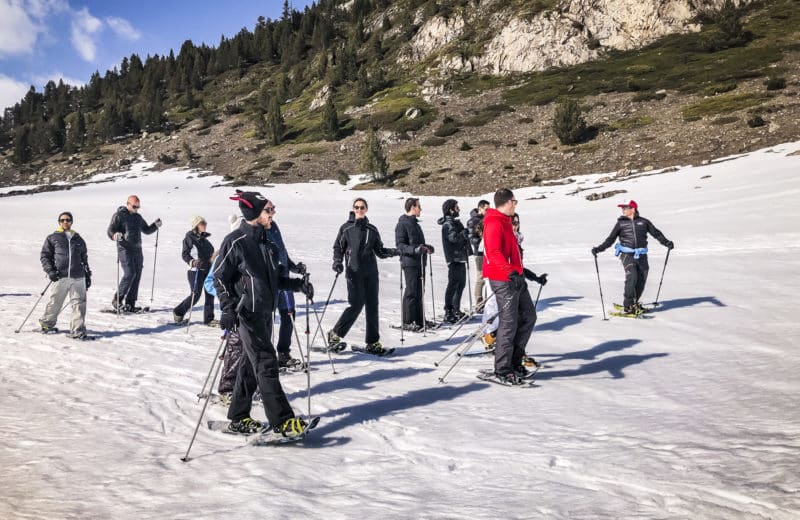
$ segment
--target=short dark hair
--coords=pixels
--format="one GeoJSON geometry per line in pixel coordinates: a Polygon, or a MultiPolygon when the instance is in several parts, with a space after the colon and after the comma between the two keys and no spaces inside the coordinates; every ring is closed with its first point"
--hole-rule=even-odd
{"type": "Polygon", "coordinates": [[[514,194],[510,189],[506,188],[500,188],[495,192],[494,196],[494,200],[495,208],[498,208],[514,198],[514,194]]]}
{"type": "Polygon", "coordinates": [[[363,198],[359,197],[355,199],[354,199],[352,204],[354,207],[356,203],[360,201],[364,203],[364,204],[368,209],[368,204],[366,200],[363,198]]]}
{"type": "Polygon", "coordinates": [[[66,215],[72,220],[74,219],[72,213],[68,211],[62,211],[58,216],[58,221],[60,222],[62,216],[66,215]]]}
{"type": "Polygon", "coordinates": [[[405,204],[405,211],[408,212],[414,207],[418,205],[419,199],[420,198],[418,198],[411,197],[406,199],[405,204]]]}
{"type": "Polygon", "coordinates": [[[492,205],[490,203],[490,202],[484,199],[481,199],[478,203],[478,208],[481,208],[492,205]]]}

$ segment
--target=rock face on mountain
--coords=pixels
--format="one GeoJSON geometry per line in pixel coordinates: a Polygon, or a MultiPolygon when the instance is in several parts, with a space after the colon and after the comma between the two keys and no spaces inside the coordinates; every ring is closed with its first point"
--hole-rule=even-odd
{"type": "Polygon", "coordinates": [[[408,61],[418,62],[431,59],[434,66],[444,72],[476,72],[503,75],[508,73],[539,71],[554,67],[570,66],[600,58],[606,50],[629,50],[642,47],[666,35],[700,30],[700,26],[692,21],[703,10],[716,10],[725,0],[563,0],[553,9],[543,11],[532,17],[525,17],[508,7],[503,7],[507,2],[500,0],[473,5],[447,17],[436,16],[424,22],[410,44],[404,58],[408,61]]]}

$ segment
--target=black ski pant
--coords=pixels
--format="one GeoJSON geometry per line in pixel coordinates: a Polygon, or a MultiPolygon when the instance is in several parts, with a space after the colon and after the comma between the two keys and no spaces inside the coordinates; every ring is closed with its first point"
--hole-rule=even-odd
{"type": "Polygon", "coordinates": [[[637,260],[631,253],[621,253],[620,257],[625,273],[624,297],[623,306],[627,309],[637,302],[638,302],[645,288],[649,270],[649,264],[647,259],[647,255],[641,255],[637,260]]]}
{"type": "Polygon", "coordinates": [[[379,280],[377,272],[363,274],[358,271],[347,277],[348,299],[349,306],[345,310],[333,328],[333,333],[340,337],[345,337],[366,304],[366,329],[365,342],[369,344],[377,342],[380,338],[379,330],[378,309],[379,280]]]}
{"type": "Polygon", "coordinates": [[[538,317],[526,284],[520,291],[514,291],[511,283],[490,280],[489,284],[495,296],[499,314],[499,325],[496,332],[495,351],[495,373],[502,376],[508,374],[522,365],[522,358],[538,317]]]}
{"type": "Polygon", "coordinates": [[[256,389],[260,390],[267,419],[271,426],[278,426],[288,419],[294,417],[294,413],[283,390],[280,382],[277,355],[271,342],[272,320],[272,312],[255,314],[244,312],[239,315],[239,325],[237,329],[243,345],[246,357],[240,365],[233,391],[232,398],[227,417],[232,421],[237,421],[250,416],[253,395],[256,389]]]}
{"type": "Polygon", "coordinates": [[[422,275],[422,268],[419,266],[402,267],[405,282],[405,286],[402,303],[403,319],[403,324],[416,324],[423,328],[424,324],[423,310],[422,275]]]}
{"type": "Polygon", "coordinates": [[[119,297],[115,293],[114,302],[118,301],[122,304],[127,304],[133,308],[138,298],[138,291],[143,268],[143,253],[141,248],[128,248],[118,247],[118,257],[120,265],[123,271],[123,276],[119,283],[118,291],[119,297]]]}
{"type": "Polygon", "coordinates": [[[214,295],[213,295],[204,290],[204,282],[208,274],[208,269],[200,269],[196,270],[188,270],[187,274],[190,290],[190,295],[174,308],[174,313],[180,316],[185,316],[188,312],[191,306],[195,305],[199,300],[202,293],[205,293],[204,308],[204,316],[203,323],[210,323],[214,318],[214,295]]]}
{"type": "Polygon", "coordinates": [[[276,349],[278,353],[289,354],[292,341],[292,337],[294,330],[293,323],[296,318],[296,313],[295,309],[279,309],[280,319],[280,323],[278,341],[276,349]]]}
{"type": "Polygon", "coordinates": [[[445,313],[452,312],[460,312],[461,299],[466,285],[466,264],[462,262],[452,262],[448,264],[448,282],[445,293],[445,313]]]}

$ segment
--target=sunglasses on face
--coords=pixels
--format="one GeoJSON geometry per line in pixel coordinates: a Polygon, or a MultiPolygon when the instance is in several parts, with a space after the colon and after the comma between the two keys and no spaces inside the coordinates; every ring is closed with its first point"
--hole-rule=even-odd
{"type": "Polygon", "coordinates": [[[628,210],[632,208],[629,206],[622,206],[620,207],[622,211],[628,210]]]}
{"type": "Polygon", "coordinates": [[[65,219],[59,219],[59,222],[65,222],[69,223],[73,222],[73,220],[68,218],[63,218],[65,219]]]}
{"type": "Polygon", "coordinates": [[[131,205],[131,208],[134,209],[138,209],[142,206],[138,205],[131,205]]]}
{"type": "Polygon", "coordinates": [[[358,206],[353,206],[354,210],[366,210],[367,208],[366,206],[360,205],[356,205],[358,206]]]}
{"type": "Polygon", "coordinates": [[[269,214],[274,214],[276,211],[276,206],[268,206],[263,209],[263,211],[269,214]]]}

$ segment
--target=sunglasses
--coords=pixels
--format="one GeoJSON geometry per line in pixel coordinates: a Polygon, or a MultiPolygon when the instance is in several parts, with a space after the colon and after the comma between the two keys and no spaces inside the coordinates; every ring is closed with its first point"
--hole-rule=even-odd
{"type": "Polygon", "coordinates": [[[269,214],[274,214],[276,211],[276,206],[267,206],[269,207],[265,207],[262,211],[263,211],[269,214]]]}
{"type": "Polygon", "coordinates": [[[357,210],[366,210],[367,208],[366,206],[362,205],[357,205],[352,207],[354,208],[352,209],[357,210]]]}
{"type": "Polygon", "coordinates": [[[631,209],[631,206],[620,206],[621,210],[627,210],[631,209]]]}
{"type": "Polygon", "coordinates": [[[72,219],[68,219],[64,218],[66,219],[59,219],[59,222],[65,222],[70,223],[74,221],[72,219]]]}
{"type": "Polygon", "coordinates": [[[142,206],[138,205],[132,205],[130,206],[134,209],[138,209],[142,206]]]}
{"type": "Polygon", "coordinates": [[[517,199],[511,199],[511,203],[512,201],[515,205],[516,203],[517,205],[518,201],[517,199]]]}

